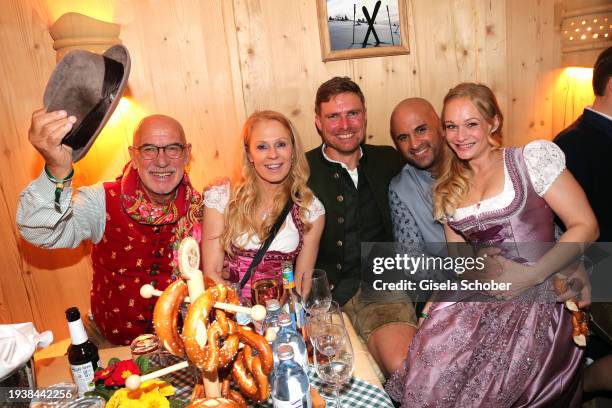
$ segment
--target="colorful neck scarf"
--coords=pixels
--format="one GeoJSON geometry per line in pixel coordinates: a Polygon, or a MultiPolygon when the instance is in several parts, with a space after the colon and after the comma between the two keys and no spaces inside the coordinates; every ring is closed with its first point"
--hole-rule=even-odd
{"type": "Polygon", "coordinates": [[[174,229],[175,237],[172,245],[173,257],[171,264],[175,274],[178,274],[177,253],[181,240],[188,236],[193,236],[200,244],[201,240],[201,226],[203,211],[203,199],[201,194],[193,188],[186,173],[184,175],[176,190],[175,197],[169,204],[161,205],[151,202],[143,188],[135,166],[130,161],[124,168],[123,173],[120,177],[122,205],[127,215],[140,224],[153,225],[177,224],[174,229]]]}

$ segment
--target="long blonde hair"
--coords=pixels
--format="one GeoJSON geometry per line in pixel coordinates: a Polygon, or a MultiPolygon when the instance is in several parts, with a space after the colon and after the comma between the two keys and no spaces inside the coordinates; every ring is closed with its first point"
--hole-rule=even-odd
{"type": "Polygon", "coordinates": [[[304,224],[307,231],[312,226],[307,220],[307,211],[313,199],[313,194],[306,184],[310,174],[308,164],[301,143],[293,126],[289,119],[280,113],[266,110],[255,112],[247,119],[242,130],[242,137],[244,146],[241,165],[241,177],[232,190],[231,198],[224,214],[225,220],[225,227],[221,237],[221,242],[225,251],[229,256],[233,256],[233,247],[236,243],[238,237],[246,233],[249,240],[256,234],[262,243],[270,233],[271,229],[290,195],[293,201],[299,208],[299,218],[304,224]],[[283,187],[274,199],[273,207],[263,223],[258,227],[254,221],[257,204],[262,197],[257,187],[257,174],[247,155],[253,130],[258,123],[272,120],[277,121],[289,131],[293,150],[291,168],[287,177],[282,183],[283,187]]]}
{"type": "MultiPolygon", "coordinates": [[[[452,151],[444,157],[437,172],[437,181],[433,190],[433,215],[436,220],[444,221],[447,215],[452,215],[469,192],[470,181],[473,174],[468,162],[457,157],[452,151]]],[[[441,118],[443,128],[445,131],[445,111],[448,103],[452,100],[459,98],[467,98],[472,101],[479,112],[490,125],[494,125],[496,117],[498,121],[498,127],[487,137],[490,145],[496,147],[502,147],[502,133],[503,117],[497,101],[491,89],[482,84],[474,83],[461,83],[450,90],[445,97],[441,118]]]]}

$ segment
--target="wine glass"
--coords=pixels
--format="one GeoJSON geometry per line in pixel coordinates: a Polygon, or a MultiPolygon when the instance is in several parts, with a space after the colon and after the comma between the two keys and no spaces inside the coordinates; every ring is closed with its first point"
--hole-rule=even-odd
{"type": "Polygon", "coordinates": [[[347,382],[351,378],[354,366],[354,354],[349,337],[344,326],[336,324],[329,324],[325,323],[320,325],[314,338],[314,360],[316,372],[320,378],[332,387],[337,408],[342,408],[339,391],[342,385],[347,382]]]}
{"type": "Polygon", "coordinates": [[[314,346],[314,340],[323,324],[330,324],[332,323],[344,326],[344,322],[342,312],[339,305],[336,301],[331,301],[329,304],[329,308],[324,312],[318,311],[320,312],[314,314],[306,313],[303,331],[302,333],[308,349],[309,356],[312,356],[312,349],[314,346]]]}
{"type": "Polygon", "coordinates": [[[332,300],[332,297],[329,283],[325,271],[321,269],[314,269],[303,274],[302,278],[301,293],[304,309],[311,314],[316,314],[321,311],[325,311],[329,308],[329,304],[332,300]]]}

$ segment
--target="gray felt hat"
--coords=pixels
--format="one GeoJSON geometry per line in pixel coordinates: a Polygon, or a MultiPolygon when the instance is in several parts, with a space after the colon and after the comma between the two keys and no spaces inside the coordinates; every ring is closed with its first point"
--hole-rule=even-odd
{"type": "Polygon", "coordinates": [[[114,45],[101,55],[83,50],[74,50],[67,53],[57,65],[48,82],[45,91],[43,101],[47,111],[65,110],[70,115],[76,116],[77,120],[72,129],[63,139],[62,143],[69,146],[73,149],[73,162],[82,159],[91,147],[116,107],[124,91],[130,71],[130,58],[127,48],[122,45],[114,45]]]}

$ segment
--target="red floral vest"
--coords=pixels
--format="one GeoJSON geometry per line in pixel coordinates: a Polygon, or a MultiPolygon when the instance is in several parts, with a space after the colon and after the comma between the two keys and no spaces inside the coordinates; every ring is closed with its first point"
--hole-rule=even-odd
{"type": "Polygon", "coordinates": [[[120,195],[121,189],[120,180],[104,183],[106,199],[106,227],[101,241],[93,246],[92,254],[93,268],[93,280],[91,292],[91,308],[96,324],[104,336],[113,343],[128,345],[137,335],[153,332],[152,321],[152,312],[157,298],[143,299],[138,292],[143,284],[150,283],[162,291],[173,280],[173,245],[176,241],[177,223],[154,225],[139,223],[129,216],[124,209],[120,195]]]}

